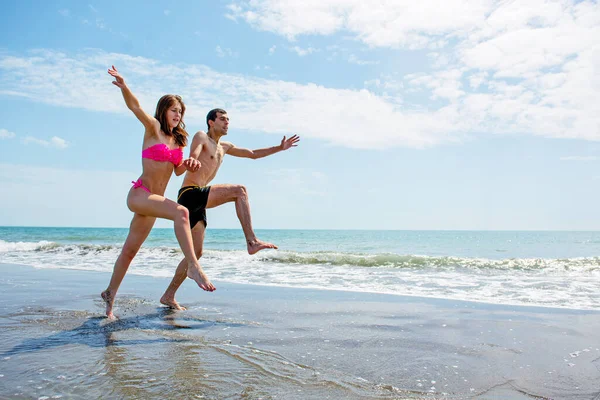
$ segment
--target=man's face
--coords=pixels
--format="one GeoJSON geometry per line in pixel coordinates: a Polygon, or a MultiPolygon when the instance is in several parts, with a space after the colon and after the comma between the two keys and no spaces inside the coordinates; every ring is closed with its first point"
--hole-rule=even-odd
{"type": "Polygon", "coordinates": [[[227,114],[221,113],[217,113],[217,117],[213,123],[213,127],[214,131],[219,133],[223,135],[227,134],[229,122],[229,118],[227,114]]]}

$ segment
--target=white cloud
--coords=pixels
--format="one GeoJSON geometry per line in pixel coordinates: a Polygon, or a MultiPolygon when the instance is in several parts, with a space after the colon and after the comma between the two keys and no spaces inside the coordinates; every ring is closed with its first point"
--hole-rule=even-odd
{"type": "Polygon", "coordinates": [[[312,34],[328,35],[340,31],[349,32],[365,43],[374,46],[404,46],[412,48],[423,47],[429,44],[439,45],[440,38],[445,35],[456,36],[484,24],[485,16],[494,9],[494,2],[490,0],[475,2],[467,0],[449,0],[441,2],[436,0],[422,0],[417,8],[413,1],[403,0],[380,2],[366,2],[362,0],[305,0],[301,2],[294,0],[255,0],[251,1],[234,1],[228,6],[229,14],[236,19],[241,19],[260,30],[272,32],[294,40],[296,36],[312,34]]]}
{"type": "Polygon", "coordinates": [[[96,18],[96,27],[102,30],[108,29],[103,19],[101,18],[96,18]]]}
{"type": "Polygon", "coordinates": [[[69,17],[70,15],[70,11],[67,9],[62,9],[58,11],[60,15],[62,15],[64,17],[69,17]]]}
{"type": "Polygon", "coordinates": [[[379,95],[388,102],[399,106],[403,104],[405,100],[405,94],[410,92],[411,88],[406,89],[404,82],[395,74],[380,74],[380,77],[364,81],[364,87],[369,90],[379,95]]]}
{"type": "Polygon", "coordinates": [[[317,49],[310,47],[306,48],[302,48],[298,46],[293,46],[295,47],[290,47],[289,49],[297,54],[302,57],[312,53],[318,51],[317,49]]]}
{"type": "Polygon", "coordinates": [[[215,49],[217,56],[223,58],[227,56],[232,57],[237,57],[238,55],[238,53],[237,52],[233,52],[230,48],[221,48],[221,46],[217,45],[215,49]]]}
{"type": "Polygon", "coordinates": [[[88,5],[88,6],[92,12],[97,13],[98,11],[93,5],[89,4],[88,5]]]}
{"type": "Polygon", "coordinates": [[[276,45],[274,45],[270,48],[269,49],[269,55],[275,54],[274,53],[276,49],[276,45]]]}
{"type": "Polygon", "coordinates": [[[242,12],[242,8],[239,6],[235,4],[230,4],[226,7],[229,11],[229,12],[225,14],[225,17],[233,21],[237,22],[237,15],[238,15],[242,12]]]}
{"type": "Polygon", "coordinates": [[[24,144],[28,144],[32,143],[44,146],[49,146],[49,142],[29,136],[28,136],[24,138],[23,141],[24,144]]]}
{"type": "Polygon", "coordinates": [[[358,58],[355,54],[351,54],[348,59],[348,63],[355,64],[363,66],[364,65],[374,65],[379,64],[379,61],[367,60],[363,60],[358,58]]]}
{"type": "Polygon", "coordinates": [[[562,161],[572,161],[585,162],[594,161],[598,160],[598,157],[594,156],[566,156],[564,157],[560,157],[561,162],[562,161]]]}
{"type": "Polygon", "coordinates": [[[16,136],[14,132],[11,132],[5,129],[0,129],[0,139],[8,139],[13,138],[16,136]]]}
{"type": "Polygon", "coordinates": [[[171,12],[170,10],[166,9],[164,11],[164,15],[167,16],[169,16],[171,12]]]}
{"type": "Polygon", "coordinates": [[[68,142],[61,138],[54,136],[49,140],[45,140],[37,138],[30,136],[28,136],[23,139],[23,144],[28,144],[32,143],[46,147],[52,147],[60,149],[64,149],[68,147],[68,142]]]}
{"type": "Polygon", "coordinates": [[[484,71],[485,72],[474,73],[470,74],[469,78],[468,78],[471,89],[477,89],[483,85],[486,81],[488,77],[488,73],[484,71]]]}
{"type": "Polygon", "coordinates": [[[395,76],[381,76],[368,84],[369,90],[335,89],[313,84],[304,84],[233,74],[220,73],[202,65],[168,64],[151,59],[93,50],[71,55],[39,49],[25,56],[0,55],[0,94],[21,97],[62,107],[80,108],[106,112],[129,113],[106,71],[107,65],[117,65],[146,110],[154,110],[156,100],[163,94],[177,92],[183,96],[188,107],[185,119],[191,130],[194,123],[203,128],[206,111],[218,105],[228,109],[236,128],[256,130],[277,134],[296,133],[342,146],[359,148],[422,147],[462,139],[465,134],[506,132],[600,140],[599,122],[600,110],[597,100],[598,77],[593,74],[596,54],[575,59],[566,64],[562,75],[546,80],[531,79],[518,84],[482,75],[489,92],[483,93],[468,92],[473,71],[455,66],[429,74],[418,74],[399,79],[395,76]],[[410,104],[406,95],[412,88],[426,90],[438,101],[435,107],[428,101],[410,104]],[[65,70],[70,71],[69,83],[65,83],[63,76],[65,70]]]}
{"type": "Polygon", "coordinates": [[[55,147],[62,149],[67,148],[69,144],[67,141],[61,138],[55,136],[51,138],[50,143],[55,147]]]}
{"type": "MultiPolygon", "coordinates": [[[[422,91],[435,101],[434,112],[443,112],[458,124],[450,129],[466,132],[524,133],[553,137],[563,137],[600,140],[600,103],[596,100],[600,85],[600,41],[600,2],[588,0],[532,0],[527,2],[492,0],[476,2],[465,0],[436,1],[425,0],[416,7],[409,0],[369,3],[357,0],[309,0],[302,2],[290,0],[233,1],[232,13],[255,28],[276,33],[294,41],[298,35],[329,35],[335,33],[350,35],[369,46],[410,49],[429,48],[430,65],[421,67],[421,73],[406,77],[407,88],[403,94],[422,91]]],[[[432,104],[412,104],[417,108],[431,109],[432,104]]]]}
{"type": "Polygon", "coordinates": [[[38,50],[25,57],[0,56],[0,94],[23,97],[57,106],[129,114],[118,91],[110,84],[111,79],[106,73],[107,65],[117,65],[145,109],[153,110],[157,99],[164,93],[178,92],[183,96],[188,107],[186,122],[204,126],[205,112],[217,105],[225,107],[234,119],[237,128],[280,134],[297,133],[305,137],[312,137],[342,146],[361,148],[382,148],[392,146],[421,147],[454,139],[453,134],[454,116],[445,110],[430,112],[403,110],[384,98],[366,90],[333,89],[313,84],[305,84],[220,73],[202,65],[164,64],[152,59],[98,51],[91,51],[70,56],[59,52],[38,50]],[[63,70],[71,71],[68,85],[63,79],[63,70]]]}

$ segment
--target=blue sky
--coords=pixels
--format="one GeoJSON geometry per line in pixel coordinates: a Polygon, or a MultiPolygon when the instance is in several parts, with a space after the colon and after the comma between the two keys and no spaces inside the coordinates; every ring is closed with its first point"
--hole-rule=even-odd
{"type": "MultiPolygon", "coordinates": [[[[328,229],[455,229],[600,230],[600,142],[600,7],[596,1],[532,0],[526,2],[449,0],[395,1],[373,3],[356,0],[229,0],[225,1],[126,1],[118,4],[72,1],[21,1],[4,4],[0,20],[0,225],[126,227],[132,217],[124,202],[131,183],[140,175],[143,127],[128,110],[106,71],[113,63],[120,70],[146,110],[151,113],[163,93],[179,93],[187,104],[186,122],[189,133],[205,128],[205,115],[212,107],[226,108],[232,121],[227,139],[241,147],[260,148],[278,144],[283,135],[299,134],[301,146],[258,161],[227,157],[214,183],[242,183],[248,188],[255,228],[328,229]]],[[[233,204],[209,211],[210,228],[239,228],[233,204]]],[[[166,197],[174,198],[183,178],[172,176],[166,197]]],[[[157,227],[172,226],[163,220],[157,227]]]]}

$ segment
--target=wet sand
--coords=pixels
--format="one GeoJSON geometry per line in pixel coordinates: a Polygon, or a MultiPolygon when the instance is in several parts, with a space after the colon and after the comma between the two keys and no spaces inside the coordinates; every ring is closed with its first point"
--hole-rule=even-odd
{"type": "Polygon", "coordinates": [[[0,263],[0,398],[21,399],[81,398],[274,399],[536,399],[600,399],[600,312],[511,306],[375,294],[215,283],[217,292],[203,292],[188,279],[177,298],[189,311],[175,312],[162,307],[158,301],[169,280],[128,274],[118,295],[115,313],[119,318],[116,322],[103,318],[104,306],[99,296],[109,280],[109,274],[86,271],[38,269],[0,263]]]}

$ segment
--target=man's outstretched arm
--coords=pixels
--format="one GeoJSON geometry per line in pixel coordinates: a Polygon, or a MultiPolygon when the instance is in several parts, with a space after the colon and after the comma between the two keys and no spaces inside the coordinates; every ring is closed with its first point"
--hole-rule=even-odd
{"type": "Polygon", "coordinates": [[[265,157],[276,153],[282,151],[287,150],[292,147],[296,147],[300,139],[298,135],[294,135],[287,139],[285,135],[282,140],[280,145],[267,148],[253,150],[242,148],[235,147],[232,143],[230,148],[228,148],[226,153],[233,156],[247,158],[256,159],[265,157]]]}

